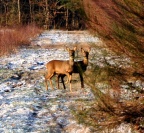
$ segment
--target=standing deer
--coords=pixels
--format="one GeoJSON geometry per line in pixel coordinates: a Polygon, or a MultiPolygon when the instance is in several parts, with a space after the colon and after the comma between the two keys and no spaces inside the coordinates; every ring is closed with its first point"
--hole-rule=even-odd
{"type": "Polygon", "coordinates": [[[45,76],[46,90],[48,90],[48,87],[47,80],[49,80],[52,90],[53,88],[53,87],[51,79],[55,74],[58,74],[67,75],[69,83],[70,83],[70,92],[71,90],[71,84],[72,74],[74,62],[74,59],[76,48],[75,46],[74,49],[70,50],[72,49],[66,48],[66,49],[69,53],[69,60],[66,61],[62,60],[53,60],[47,63],[46,66],[47,70],[47,74],[45,76]]]}
{"type": "MultiPolygon", "coordinates": [[[[74,62],[73,69],[72,73],[79,73],[81,84],[81,88],[84,88],[84,85],[83,74],[86,70],[88,65],[88,58],[90,50],[90,49],[89,47],[87,51],[86,51],[82,48],[81,47],[82,57],[83,55],[83,60],[82,61],[78,61],[74,62]]],[[[57,78],[57,85],[59,90],[59,80],[60,76],[63,84],[63,86],[65,90],[65,86],[63,78],[67,75],[61,74],[59,74],[57,78]]]]}

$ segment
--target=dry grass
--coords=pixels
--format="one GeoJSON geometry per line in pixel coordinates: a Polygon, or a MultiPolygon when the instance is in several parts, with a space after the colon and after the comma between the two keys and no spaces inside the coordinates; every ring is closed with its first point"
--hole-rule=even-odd
{"type": "Polygon", "coordinates": [[[143,2],[139,0],[127,0],[123,1],[119,0],[107,0],[107,2],[104,1],[106,0],[88,0],[90,1],[84,0],[84,8],[88,18],[88,27],[93,30],[101,37],[112,50],[119,53],[128,55],[130,58],[139,63],[139,67],[143,67],[144,51],[144,44],[143,46],[144,40],[144,31],[143,10],[143,2]]]}
{"type": "Polygon", "coordinates": [[[35,36],[41,32],[41,29],[37,27],[34,25],[28,25],[26,26],[20,26],[13,28],[1,28],[0,31],[0,56],[14,52],[16,52],[17,48],[22,47],[20,46],[25,46],[30,44],[30,39],[35,36]]]}
{"type": "MultiPolygon", "coordinates": [[[[76,109],[79,110],[74,112],[74,113],[76,117],[79,122],[91,127],[94,131],[96,130],[113,129],[123,123],[130,123],[136,131],[137,129],[140,133],[143,131],[144,127],[144,95],[142,91],[137,90],[137,88],[131,88],[131,86],[129,86],[131,90],[136,89],[134,90],[138,92],[135,95],[127,100],[122,99],[121,96],[121,91],[120,86],[122,82],[126,82],[130,77],[136,78],[137,75],[133,75],[134,73],[133,68],[132,70],[128,70],[116,67],[113,67],[108,65],[103,68],[98,68],[98,66],[97,65],[96,70],[92,71],[88,71],[87,78],[87,80],[85,80],[86,84],[91,87],[91,89],[95,97],[95,101],[91,102],[92,104],[87,107],[87,105],[82,109],[76,109]],[[97,86],[96,83],[107,83],[109,86],[109,92],[100,90],[97,86]]],[[[142,79],[143,81],[143,77],[141,77],[142,79]]]]}
{"type": "Polygon", "coordinates": [[[93,131],[98,131],[108,129],[114,129],[114,128],[122,123],[129,123],[133,125],[133,128],[141,133],[144,129],[144,98],[142,95],[139,99],[135,99],[123,102],[116,103],[114,99],[113,99],[107,95],[103,94],[99,92],[96,92],[97,90],[96,88],[92,88],[94,89],[97,94],[96,102],[94,103],[89,107],[88,108],[86,107],[83,109],[78,109],[78,111],[74,113],[79,123],[85,124],[86,126],[90,126],[93,131]]]}
{"type": "MultiPolygon", "coordinates": [[[[97,68],[93,71],[91,73],[87,79],[87,84],[91,87],[96,99],[95,103],[89,108],[85,110],[80,110],[77,116],[80,122],[91,126],[95,129],[100,129],[104,128],[113,127],[112,128],[121,123],[125,123],[126,122],[132,124],[138,130],[141,132],[144,130],[144,101],[143,92],[141,89],[140,91],[135,88],[136,94],[141,95],[139,96],[133,97],[129,100],[125,100],[121,103],[119,95],[115,98],[108,94],[104,94],[96,87],[96,83],[102,82],[106,82],[111,88],[110,89],[114,91],[121,95],[120,88],[121,83],[126,83],[131,77],[143,80],[144,74],[143,63],[144,65],[144,44],[143,46],[144,40],[143,35],[144,31],[143,10],[143,2],[138,0],[127,0],[123,1],[119,0],[107,0],[107,2],[104,0],[84,0],[84,7],[86,14],[88,18],[87,25],[94,33],[99,35],[110,49],[120,54],[125,54],[135,62],[131,66],[131,68],[119,68],[119,66],[115,67],[109,65],[104,68],[97,68]]],[[[130,90],[133,90],[132,86],[129,86],[130,90]]]]}

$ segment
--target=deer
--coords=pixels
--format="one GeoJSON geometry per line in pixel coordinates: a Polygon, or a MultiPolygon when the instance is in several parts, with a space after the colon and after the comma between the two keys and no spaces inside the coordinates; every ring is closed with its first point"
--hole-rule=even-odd
{"type": "MultiPolygon", "coordinates": [[[[88,65],[88,61],[89,53],[91,49],[92,48],[88,48],[88,50],[87,51],[82,48],[81,47],[81,51],[83,58],[83,60],[81,61],[75,61],[73,66],[73,70],[72,73],[78,73],[80,78],[81,83],[81,87],[83,90],[84,86],[83,74],[86,70],[88,65]]],[[[63,84],[63,86],[65,90],[65,86],[63,78],[67,75],[61,74],[59,74],[57,78],[57,85],[59,90],[59,80],[60,76],[63,84]]],[[[68,81],[69,80],[65,81],[68,82],[68,81]]]]}
{"type": "Polygon", "coordinates": [[[57,74],[58,75],[66,75],[68,77],[68,81],[70,85],[70,91],[72,91],[71,88],[72,72],[73,70],[74,60],[76,48],[75,46],[71,51],[71,49],[66,47],[66,49],[69,53],[69,60],[53,60],[49,61],[46,65],[47,73],[45,76],[46,91],[47,89],[48,91],[48,85],[47,81],[49,81],[50,84],[52,89],[53,89],[53,87],[51,79],[53,76],[57,74]]]}

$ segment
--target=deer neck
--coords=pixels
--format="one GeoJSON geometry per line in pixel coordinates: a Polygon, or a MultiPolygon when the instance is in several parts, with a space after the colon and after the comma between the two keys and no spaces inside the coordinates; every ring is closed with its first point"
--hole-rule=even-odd
{"type": "Polygon", "coordinates": [[[71,55],[69,59],[69,63],[72,67],[74,64],[74,57],[72,56],[71,55]]]}
{"type": "Polygon", "coordinates": [[[88,65],[88,57],[86,55],[83,60],[84,65],[88,65]]]}

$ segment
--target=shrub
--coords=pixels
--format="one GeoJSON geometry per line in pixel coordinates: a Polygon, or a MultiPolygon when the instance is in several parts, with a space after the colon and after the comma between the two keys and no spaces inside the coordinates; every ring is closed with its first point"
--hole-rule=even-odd
{"type": "Polygon", "coordinates": [[[35,36],[41,32],[41,29],[37,27],[35,26],[37,25],[32,24],[30,25],[23,26],[19,26],[12,28],[1,28],[0,31],[0,56],[14,52],[16,52],[17,49],[22,46],[28,46],[30,43],[30,39],[35,36]]]}

